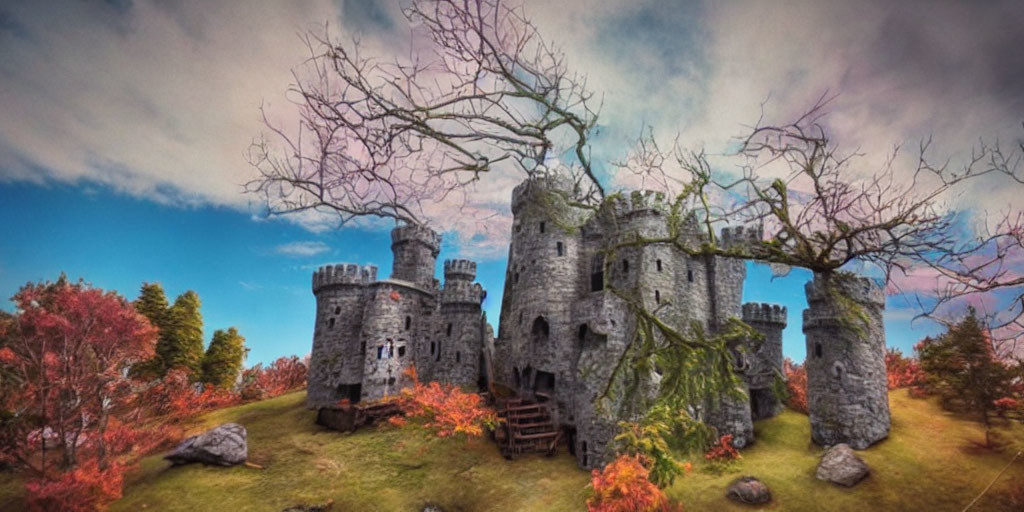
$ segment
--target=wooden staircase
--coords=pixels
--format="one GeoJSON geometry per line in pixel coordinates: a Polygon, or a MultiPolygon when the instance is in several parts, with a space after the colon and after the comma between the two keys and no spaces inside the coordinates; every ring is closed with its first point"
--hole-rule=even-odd
{"type": "Polygon", "coordinates": [[[547,455],[553,454],[556,449],[561,436],[561,431],[554,422],[546,406],[533,401],[517,397],[501,401],[498,405],[498,415],[503,420],[495,433],[495,437],[504,457],[511,459],[527,453],[543,453],[547,455]]]}

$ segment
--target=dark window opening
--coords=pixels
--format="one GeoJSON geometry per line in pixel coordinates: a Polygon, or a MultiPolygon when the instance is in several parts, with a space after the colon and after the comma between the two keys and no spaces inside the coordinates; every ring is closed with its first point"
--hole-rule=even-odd
{"type": "Polygon", "coordinates": [[[629,270],[629,264],[628,260],[623,259],[625,260],[622,260],[622,270],[624,274],[627,274],[629,270]]]}
{"type": "Polygon", "coordinates": [[[395,377],[391,377],[387,379],[388,386],[392,386],[394,385],[396,381],[395,377]]]}
{"type": "Polygon", "coordinates": [[[516,225],[515,228],[515,232],[518,233],[521,231],[521,225],[516,225]]]}
{"type": "Polygon", "coordinates": [[[655,300],[656,304],[660,304],[660,291],[656,290],[655,291],[655,300]]]}
{"type": "Polygon", "coordinates": [[[441,348],[442,346],[440,341],[438,341],[437,344],[437,351],[435,359],[435,361],[440,361],[441,359],[441,348]]]}
{"type": "Polygon", "coordinates": [[[549,336],[549,324],[542,316],[538,316],[534,321],[531,330],[531,334],[532,342],[535,343],[546,344],[549,336]]]}
{"type": "Polygon", "coordinates": [[[814,346],[814,351],[815,357],[820,358],[821,358],[823,354],[823,350],[820,342],[816,342],[814,346]]]}
{"type": "Polygon", "coordinates": [[[588,328],[586,324],[581,324],[578,329],[578,341],[583,342],[586,337],[588,330],[588,328]]]}
{"type": "Polygon", "coordinates": [[[457,351],[456,354],[456,363],[460,363],[461,361],[461,352],[457,351]]]}
{"type": "Polygon", "coordinates": [[[453,324],[448,322],[446,331],[448,337],[451,337],[453,328],[453,324]]]}
{"type": "Polygon", "coordinates": [[[514,275],[513,280],[514,284],[518,284],[519,278],[519,274],[517,271],[514,275]]]}
{"type": "Polygon", "coordinates": [[[361,384],[343,384],[338,386],[337,391],[337,395],[341,397],[341,399],[347,399],[352,404],[360,402],[361,396],[361,384]]]}
{"type": "Polygon", "coordinates": [[[328,321],[328,329],[333,329],[333,328],[335,324],[335,320],[334,318],[330,318],[328,321]]]}
{"type": "Polygon", "coordinates": [[[541,393],[552,394],[555,390],[555,376],[553,373],[537,370],[534,382],[534,391],[541,393]]]}
{"type": "Polygon", "coordinates": [[[519,369],[515,366],[513,369],[514,382],[515,386],[518,390],[521,384],[521,377],[519,369]]]}
{"type": "Polygon", "coordinates": [[[662,270],[662,260],[658,259],[657,261],[656,259],[656,270],[659,272],[663,271],[662,270]]]}
{"type": "Polygon", "coordinates": [[[540,234],[541,233],[545,233],[545,222],[540,222],[539,227],[540,234]]]}
{"type": "Polygon", "coordinates": [[[591,291],[594,292],[603,290],[604,282],[604,263],[602,257],[596,257],[592,263],[591,284],[591,291]]]}
{"type": "Polygon", "coordinates": [[[556,248],[557,256],[563,256],[564,251],[563,244],[562,242],[557,242],[556,244],[556,248]]]}
{"type": "Polygon", "coordinates": [[[692,269],[688,269],[687,272],[687,278],[689,282],[693,282],[694,280],[694,275],[692,269]]]}
{"type": "Polygon", "coordinates": [[[399,346],[398,349],[398,356],[399,358],[404,357],[406,351],[406,347],[404,346],[399,346]]]}
{"type": "Polygon", "coordinates": [[[365,341],[361,342],[360,353],[360,354],[365,355],[366,351],[366,343],[365,341]]]}
{"type": "Polygon", "coordinates": [[[411,318],[410,316],[406,316],[405,319],[405,330],[409,330],[411,327],[411,318]]]}
{"type": "Polygon", "coordinates": [[[430,354],[433,355],[436,353],[436,342],[433,342],[433,340],[430,344],[430,354]]]}
{"type": "Polygon", "coordinates": [[[521,326],[523,322],[523,314],[521,310],[518,315],[518,322],[521,326]]]}
{"type": "Polygon", "coordinates": [[[384,355],[384,346],[378,346],[377,354],[377,358],[378,360],[383,359],[384,355]]]}
{"type": "Polygon", "coordinates": [[[338,314],[340,314],[341,310],[340,306],[337,306],[335,309],[334,313],[337,315],[338,314]]]}

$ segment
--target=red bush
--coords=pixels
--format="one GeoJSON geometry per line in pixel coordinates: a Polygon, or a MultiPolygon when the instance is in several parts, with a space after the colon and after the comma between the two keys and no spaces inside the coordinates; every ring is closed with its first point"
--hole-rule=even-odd
{"type": "MultiPolygon", "coordinates": [[[[413,385],[402,390],[399,404],[406,418],[418,418],[425,421],[425,427],[435,431],[438,437],[446,437],[462,433],[471,437],[482,436],[484,427],[496,425],[498,420],[495,411],[484,405],[479,394],[464,392],[456,386],[442,385],[437,382],[424,384],[419,381],[414,367],[410,367],[406,372],[413,385]]],[[[391,424],[404,424],[405,418],[392,420],[391,424]]]]}
{"type": "Polygon", "coordinates": [[[728,461],[735,460],[742,457],[732,444],[733,437],[731,434],[721,435],[718,443],[710,448],[705,454],[705,459],[711,461],[728,461]]]}
{"type": "Polygon", "coordinates": [[[787,358],[784,361],[784,371],[787,381],[787,392],[788,396],[786,404],[790,409],[804,414],[808,414],[807,392],[807,378],[805,366],[795,364],[791,359],[787,358]]]}
{"type": "Polygon", "coordinates": [[[52,479],[43,478],[28,480],[25,485],[27,491],[26,504],[29,510],[35,512],[90,512],[106,509],[109,504],[120,498],[125,467],[115,463],[101,470],[96,460],[88,460],[72,470],[63,473],[52,479]]]}
{"type": "Polygon", "coordinates": [[[248,400],[265,399],[281,395],[287,392],[306,387],[307,369],[297,356],[279,358],[265,368],[258,364],[242,373],[241,399],[248,400]]]}
{"type": "Polygon", "coordinates": [[[648,512],[682,510],[679,506],[672,504],[660,489],[648,479],[649,471],[639,456],[622,455],[600,470],[592,470],[591,486],[594,493],[587,501],[588,512],[628,512],[641,511],[648,512]]]}
{"type": "Polygon", "coordinates": [[[897,349],[888,349],[885,356],[888,386],[889,390],[907,387],[917,388],[925,384],[926,377],[917,360],[913,358],[904,357],[902,353],[897,349]]]}

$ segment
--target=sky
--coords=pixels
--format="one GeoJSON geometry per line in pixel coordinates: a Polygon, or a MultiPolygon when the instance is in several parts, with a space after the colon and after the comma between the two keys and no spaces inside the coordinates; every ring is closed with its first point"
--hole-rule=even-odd
{"type": "MultiPolygon", "coordinates": [[[[236,325],[247,339],[250,364],[310,351],[315,307],[309,277],[318,265],[344,262],[377,264],[386,277],[391,265],[387,222],[367,222],[340,228],[323,216],[264,218],[259,198],[243,191],[254,171],[245,158],[247,148],[263,131],[259,107],[286,125],[296,117],[286,91],[306,52],[300,34],[326,27],[342,39],[356,37],[380,56],[400,55],[411,39],[399,2],[360,0],[210,2],[163,0],[0,2],[0,289],[0,297],[10,297],[26,281],[53,280],[62,272],[134,299],[142,282],[161,282],[171,298],[191,288],[201,295],[207,340],[214,330],[236,325]]],[[[669,2],[636,0],[536,2],[524,6],[544,36],[561,46],[571,67],[586,75],[603,102],[593,152],[598,164],[620,158],[642,127],[720,155],[759,116],[788,120],[826,93],[837,95],[827,122],[838,140],[864,154],[858,165],[871,170],[899,145],[912,149],[929,136],[937,158],[963,162],[979,139],[1013,145],[1021,140],[1024,117],[1024,6],[1017,1],[969,2],[669,2]]],[[[479,261],[478,276],[490,295],[484,305],[492,322],[497,323],[510,223],[507,201],[512,180],[479,184],[490,214],[469,218],[442,214],[431,220],[446,239],[439,259],[465,257],[479,261]]],[[[784,335],[784,354],[800,362],[805,354],[799,323],[806,271],[773,280],[766,266],[749,264],[744,300],[779,302],[789,307],[790,324],[784,335]]],[[[1024,209],[1022,190],[994,180],[982,180],[964,194],[946,199],[956,208],[999,211],[1024,209]]],[[[888,343],[907,352],[918,339],[937,330],[933,323],[910,321],[916,312],[899,296],[890,296],[885,314],[888,343]]],[[[631,184],[600,167],[612,189],[631,184]]],[[[914,151],[905,151],[896,163],[906,166],[914,151]]]]}

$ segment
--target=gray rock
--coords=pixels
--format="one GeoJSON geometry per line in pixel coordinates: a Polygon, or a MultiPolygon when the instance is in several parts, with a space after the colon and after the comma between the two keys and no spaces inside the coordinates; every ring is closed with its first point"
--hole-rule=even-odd
{"type": "Polygon", "coordinates": [[[769,488],[762,482],[756,478],[751,476],[744,476],[732,482],[727,490],[726,495],[731,500],[746,504],[762,504],[770,502],[772,498],[769,488]]]}
{"type": "Polygon", "coordinates": [[[839,444],[825,451],[816,471],[816,475],[818,479],[849,487],[855,485],[869,474],[869,469],[863,460],[859,458],[847,444],[839,444]]]}
{"type": "Polygon", "coordinates": [[[226,423],[198,435],[187,438],[181,443],[169,454],[163,457],[176,465],[197,462],[207,464],[229,466],[244,462],[247,458],[247,432],[244,426],[234,423],[226,423]]]}

